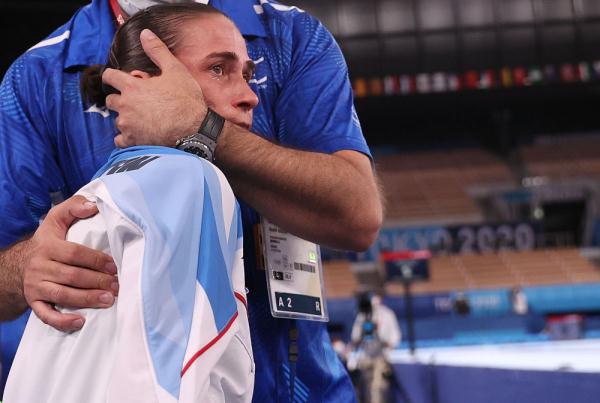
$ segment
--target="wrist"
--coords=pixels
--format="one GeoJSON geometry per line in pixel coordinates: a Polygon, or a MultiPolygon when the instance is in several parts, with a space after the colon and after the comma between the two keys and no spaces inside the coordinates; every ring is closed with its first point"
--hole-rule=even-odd
{"type": "Polygon", "coordinates": [[[206,105],[202,105],[202,106],[199,110],[192,123],[191,129],[187,131],[188,134],[192,134],[197,132],[206,118],[208,113],[209,109],[206,105]]]}
{"type": "Polygon", "coordinates": [[[29,262],[31,253],[33,248],[33,242],[31,236],[19,241],[6,251],[10,251],[9,256],[13,263],[12,273],[9,274],[13,276],[15,286],[16,284],[16,293],[24,298],[24,275],[26,266],[29,262]]]}
{"type": "Polygon", "coordinates": [[[227,120],[225,120],[223,128],[216,145],[215,150],[215,157],[216,165],[223,169],[226,166],[232,165],[230,159],[237,160],[239,163],[240,157],[239,152],[241,152],[244,144],[248,145],[247,138],[243,137],[245,134],[250,133],[248,130],[238,125],[227,120]],[[230,156],[234,156],[231,159],[230,156]]]}
{"type": "Polygon", "coordinates": [[[216,144],[214,155],[215,161],[222,161],[223,155],[223,151],[226,147],[225,145],[227,142],[231,132],[235,125],[229,121],[225,120],[222,132],[216,144]]]}
{"type": "Polygon", "coordinates": [[[175,131],[176,135],[171,141],[170,147],[174,147],[177,148],[179,142],[185,138],[189,137],[197,132],[201,126],[208,112],[208,108],[204,105],[199,108],[195,108],[195,113],[190,117],[185,126],[182,126],[180,130],[176,132],[175,131]]]}
{"type": "Polygon", "coordinates": [[[190,153],[196,155],[209,161],[214,163],[214,157],[217,141],[223,130],[225,119],[208,107],[206,114],[203,120],[196,130],[192,134],[179,139],[175,143],[176,148],[190,153]]]}

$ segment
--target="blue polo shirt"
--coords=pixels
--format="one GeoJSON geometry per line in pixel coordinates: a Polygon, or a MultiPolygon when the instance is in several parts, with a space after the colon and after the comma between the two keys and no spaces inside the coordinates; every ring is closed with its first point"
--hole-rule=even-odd
{"type": "MultiPolygon", "coordinates": [[[[34,230],[53,202],[70,196],[89,181],[106,161],[114,147],[113,140],[116,131],[113,114],[82,102],[79,90],[79,77],[84,66],[104,63],[116,28],[107,0],[94,0],[91,4],[79,10],[72,19],[16,60],[7,73],[0,88],[0,241],[0,247],[9,245],[34,230]]],[[[258,66],[251,85],[261,101],[254,112],[253,131],[285,146],[330,154],[340,150],[355,150],[370,156],[355,111],[345,62],[336,42],[322,24],[302,10],[265,0],[214,0],[210,3],[232,17],[247,40],[248,53],[258,66]]],[[[354,401],[353,388],[345,371],[332,350],[325,324],[297,320],[299,355],[297,365],[294,400],[290,398],[289,331],[293,321],[272,318],[268,304],[265,273],[256,269],[252,228],[259,218],[254,210],[242,204],[245,241],[245,264],[253,347],[257,369],[254,402],[354,401]]]]}

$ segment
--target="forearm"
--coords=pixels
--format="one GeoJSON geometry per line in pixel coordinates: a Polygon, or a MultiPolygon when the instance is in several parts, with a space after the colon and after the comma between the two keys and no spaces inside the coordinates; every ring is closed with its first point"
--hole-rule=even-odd
{"type": "Polygon", "coordinates": [[[336,248],[356,250],[366,249],[374,240],[382,220],[382,209],[378,190],[368,160],[364,157],[366,166],[358,166],[339,153],[334,155],[296,150],[274,144],[237,126],[227,123],[219,141],[216,152],[217,165],[223,170],[237,195],[257,210],[261,215],[290,232],[309,240],[336,248]]]}
{"type": "Polygon", "coordinates": [[[23,291],[23,269],[26,249],[29,245],[29,240],[26,239],[0,251],[0,321],[12,320],[16,318],[20,315],[27,309],[27,305],[23,291]]]}

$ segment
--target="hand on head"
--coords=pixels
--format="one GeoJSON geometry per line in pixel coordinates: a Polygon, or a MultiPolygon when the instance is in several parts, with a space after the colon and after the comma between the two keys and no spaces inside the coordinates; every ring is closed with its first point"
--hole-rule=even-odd
{"type": "Polygon", "coordinates": [[[105,103],[108,108],[117,112],[116,125],[119,132],[115,140],[116,144],[121,147],[136,145],[155,145],[174,146],[177,140],[197,133],[209,108],[230,122],[249,129],[252,123],[253,110],[258,103],[258,98],[248,84],[254,73],[255,65],[248,55],[245,40],[233,22],[212,8],[190,7],[152,7],[149,12],[136,14],[120,28],[112,45],[108,65],[119,69],[107,68],[102,75],[103,82],[119,92],[106,96],[105,103]],[[161,15],[181,19],[170,20],[171,24],[165,25],[161,15]]]}
{"type": "Polygon", "coordinates": [[[113,69],[106,69],[102,77],[104,82],[118,90],[121,94],[111,94],[106,99],[106,107],[119,113],[115,124],[119,132],[114,142],[119,148],[140,144],[173,146],[178,139],[195,132],[206,114],[207,107],[200,87],[185,67],[169,50],[163,42],[150,31],[145,29],[140,36],[141,43],[147,55],[161,69],[161,74],[143,80],[125,72],[113,69]]]}

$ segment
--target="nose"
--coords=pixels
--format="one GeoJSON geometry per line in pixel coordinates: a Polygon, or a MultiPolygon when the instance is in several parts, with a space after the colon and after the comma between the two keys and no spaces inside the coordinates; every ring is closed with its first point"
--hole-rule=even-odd
{"type": "Polygon", "coordinates": [[[239,85],[238,94],[233,100],[233,105],[236,109],[240,109],[244,112],[248,112],[253,110],[258,104],[259,100],[256,94],[252,90],[249,85],[245,80],[241,80],[239,85]]]}

